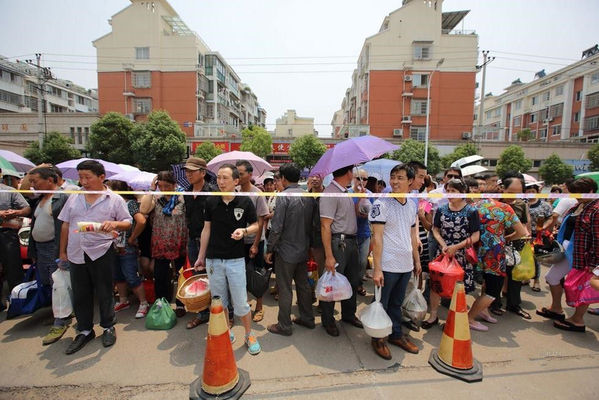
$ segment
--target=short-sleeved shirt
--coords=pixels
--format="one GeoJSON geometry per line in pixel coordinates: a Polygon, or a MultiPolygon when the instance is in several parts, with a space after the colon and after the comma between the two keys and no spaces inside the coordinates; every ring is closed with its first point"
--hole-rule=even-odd
{"type": "Polygon", "coordinates": [[[575,218],[573,262],[572,267],[576,269],[582,269],[587,268],[591,270],[596,267],[599,262],[599,200],[594,200],[586,204],[580,214],[570,218],[575,218]]]}
{"type": "Polygon", "coordinates": [[[235,196],[227,205],[220,196],[215,196],[207,199],[206,204],[205,217],[205,221],[211,223],[210,236],[206,257],[210,259],[229,259],[244,258],[245,252],[244,242],[241,240],[235,240],[230,236],[237,228],[245,228],[257,221],[256,210],[250,198],[245,196],[235,196]]]}
{"type": "Polygon", "coordinates": [[[105,254],[108,249],[112,246],[114,238],[112,234],[100,233],[83,233],[75,232],[78,222],[131,221],[132,219],[129,213],[124,199],[120,196],[107,189],[92,205],[87,203],[84,195],[71,195],[68,199],[58,217],[62,221],[70,225],[68,234],[67,257],[72,263],[79,264],[85,264],[84,254],[87,254],[91,260],[96,260],[105,254]]]}
{"type": "MultiPolygon", "coordinates": [[[[357,236],[363,238],[370,238],[371,234],[368,217],[363,217],[357,216],[357,236]]],[[[358,197],[352,197],[354,205],[359,203],[364,198],[358,197]]],[[[366,194],[371,194],[372,192],[366,188],[366,194]]],[[[373,198],[366,198],[372,203],[374,202],[373,198]]],[[[348,191],[350,193],[354,193],[354,190],[350,188],[348,191]]]]}
{"type": "Polygon", "coordinates": [[[553,213],[554,213],[558,215],[558,223],[561,223],[566,213],[578,204],[578,200],[574,198],[561,198],[559,202],[555,208],[553,209],[553,213]]]}
{"type": "Polygon", "coordinates": [[[373,205],[369,217],[369,221],[373,224],[384,224],[382,257],[381,262],[382,270],[386,272],[399,273],[403,273],[412,271],[414,267],[413,260],[413,251],[411,237],[411,228],[415,226],[417,217],[417,207],[415,203],[406,199],[405,204],[400,203],[396,198],[378,198],[373,205]]]}
{"type": "MultiPolygon", "coordinates": [[[[269,214],[268,205],[264,196],[250,196],[249,198],[252,202],[255,208],[257,217],[263,217],[269,214]]],[[[249,235],[244,238],[244,244],[253,244],[255,239],[256,235],[249,235]]],[[[258,188],[252,185],[250,192],[262,193],[262,191],[258,188]]],[[[262,231],[260,241],[265,241],[265,232],[267,227],[265,226],[262,231]]]]}
{"type": "MultiPolygon", "coordinates": [[[[203,229],[204,223],[205,204],[208,196],[199,195],[194,197],[194,195],[184,195],[185,211],[186,222],[189,232],[189,238],[200,238],[203,229]]],[[[210,192],[215,191],[215,188],[207,182],[205,182],[201,190],[203,192],[210,192]]],[[[193,186],[189,186],[184,190],[188,192],[193,191],[193,186]]]]}
{"type": "Polygon", "coordinates": [[[440,207],[436,212],[434,218],[434,226],[438,228],[442,238],[448,246],[455,245],[465,240],[480,229],[480,219],[477,210],[468,204],[459,211],[454,211],[450,209],[448,204],[440,207]]]}
{"type": "MultiPolygon", "coordinates": [[[[5,185],[0,182],[0,189],[9,191],[11,192],[0,192],[0,210],[7,210],[11,209],[18,210],[29,207],[29,204],[21,194],[16,191],[13,187],[5,185]]],[[[1,224],[6,227],[10,227],[10,222],[0,220],[1,224]]]]}
{"type": "Polygon", "coordinates": [[[501,276],[505,276],[505,257],[504,250],[506,242],[505,237],[505,231],[520,221],[510,205],[491,199],[483,199],[473,204],[479,213],[480,223],[480,233],[479,262],[480,268],[486,273],[501,276]]]}
{"type": "MultiPolygon", "coordinates": [[[[332,234],[340,234],[355,235],[357,232],[357,222],[354,203],[351,197],[322,197],[320,200],[320,217],[332,219],[331,230],[332,234]]],[[[323,193],[348,193],[347,189],[340,186],[334,179],[325,189],[323,193]]]]}
{"type": "Polygon", "coordinates": [[[552,213],[552,208],[550,204],[545,201],[540,200],[535,203],[529,203],[529,211],[531,219],[531,229],[534,236],[537,230],[537,221],[540,219],[545,220],[551,217],[552,213]]]}

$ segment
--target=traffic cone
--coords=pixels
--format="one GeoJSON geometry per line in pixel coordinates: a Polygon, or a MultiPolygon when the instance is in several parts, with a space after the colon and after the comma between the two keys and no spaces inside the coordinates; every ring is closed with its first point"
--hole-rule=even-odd
{"type": "Polygon", "coordinates": [[[190,385],[190,399],[239,399],[251,384],[249,374],[245,371],[237,368],[230,339],[230,335],[223,305],[219,296],[212,296],[206,348],[202,378],[198,378],[190,385]]]}
{"type": "Polygon", "coordinates": [[[436,370],[441,373],[470,383],[475,382],[482,381],[483,377],[482,365],[477,360],[473,359],[467,306],[464,283],[460,281],[455,284],[453,294],[439,349],[438,351],[433,349],[429,358],[429,364],[436,370]]]}

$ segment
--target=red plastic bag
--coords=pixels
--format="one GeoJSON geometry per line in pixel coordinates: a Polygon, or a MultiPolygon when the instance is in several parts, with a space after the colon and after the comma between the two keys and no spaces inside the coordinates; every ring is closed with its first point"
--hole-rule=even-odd
{"type": "Polygon", "coordinates": [[[145,280],[143,281],[143,285],[145,293],[146,299],[148,303],[153,304],[155,302],[156,298],[155,294],[154,281],[150,279],[151,280],[145,280]]]}
{"type": "Polygon", "coordinates": [[[590,285],[590,281],[593,276],[591,271],[584,269],[572,269],[567,275],[565,279],[564,288],[566,296],[566,303],[572,307],[576,307],[587,304],[599,303],[599,291],[595,289],[590,285]]]}
{"type": "Polygon", "coordinates": [[[429,272],[431,280],[431,289],[443,298],[451,298],[453,294],[455,283],[464,279],[464,270],[453,256],[442,254],[433,261],[429,263],[429,272]]]}

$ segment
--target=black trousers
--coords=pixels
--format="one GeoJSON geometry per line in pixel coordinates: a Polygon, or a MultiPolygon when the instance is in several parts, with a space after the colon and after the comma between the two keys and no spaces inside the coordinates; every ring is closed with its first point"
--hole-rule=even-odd
{"type": "Polygon", "coordinates": [[[9,292],[17,285],[23,282],[24,276],[20,251],[20,245],[17,233],[17,230],[8,228],[0,228],[0,262],[4,268],[0,278],[0,289],[2,286],[2,277],[4,277],[8,283],[9,292]]]}
{"type": "Polygon", "coordinates": [[[114,307],[113,284],[113,267],[115,260],[115,254],[114,250],[111,246],[106,253],[99,258],[93,261],[85,253],[85,264],[80,264],[70,263],[70,273],[73,292],[73,306],[79,331],[93,330],[94,304],[94,292],[98,301],[100,316],[100,326],[106,329],[112,327],[116,321],[114,307]]]}
{"type": "MultiPolygon", "coordinates": [[[[172,283],[173,273],[171,269],[171,262],[173,262],[175,269],[175,277],[178,277],[178,271],[185,263],[186,257],[181,257],[175,260],[171,260],[160,258],[156,258],[154,262],[154,270],[155,292],[157,299],[163,297],[167,299],[167,301],[171,302],[173,298],[173,287],[172,283]]],[[[177,306],[184,306],[178,299],[176,302],[177,306]]]]}

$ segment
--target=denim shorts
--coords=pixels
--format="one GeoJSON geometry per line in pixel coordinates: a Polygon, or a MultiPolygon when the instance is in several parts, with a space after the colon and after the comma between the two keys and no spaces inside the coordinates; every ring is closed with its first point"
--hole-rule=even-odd
{"type": "Polygon", "coordinates": [[[126,282],[130,288],[136,288],[142,283],[138,273],[138,257],[136,247],[126,246],[123,255],[117,251],[116,254],[114,266],[113,277],[116,282],[126,282]]]}
{"type": "Polygon", "coordinates": [[[250,307],[247,301],[246,278],[246,267],[244,258],[239,258],[235,259],[206,259],[206,268],[210,284],[210,288],[212,296],[219,296],[226,308],[229,304],[229,291],[232,298],[231,299],[234,309],[234,314],[239,317],[243,317],[250,312],[250,307]]]}

